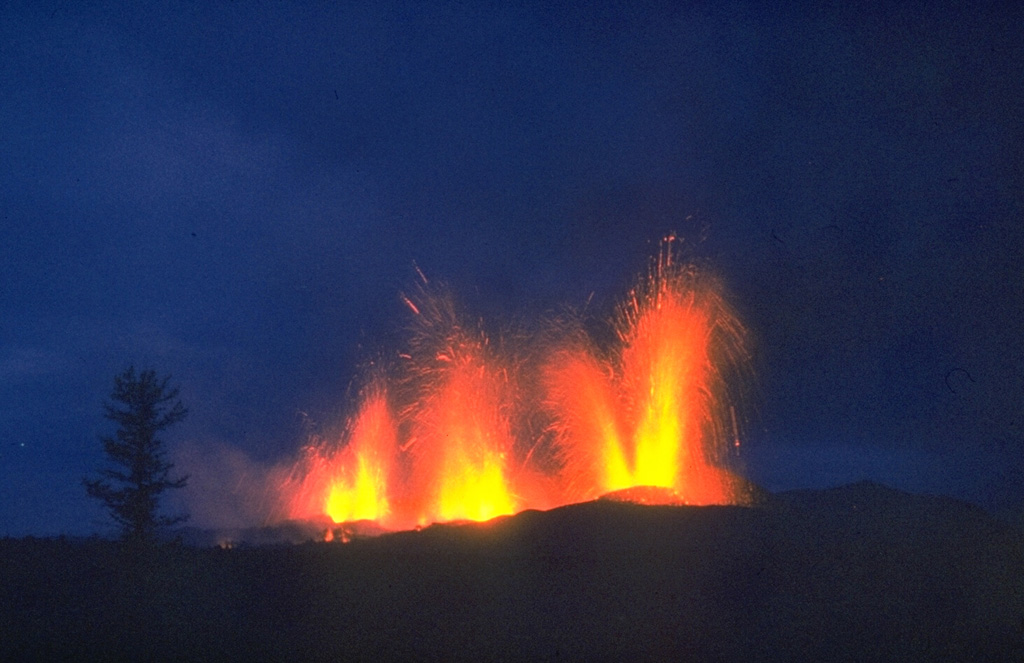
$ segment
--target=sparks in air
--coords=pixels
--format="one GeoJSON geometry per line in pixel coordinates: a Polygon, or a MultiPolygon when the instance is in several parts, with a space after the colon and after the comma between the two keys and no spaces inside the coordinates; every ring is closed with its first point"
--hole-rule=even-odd
{"type": "Polygon", "coordinates": [[[480,325],[465,322],[450,293],[431,285],[417,267],[422,283],[416,294],[401,296],[413,317],[409,342],[388,370],[377,370],[362,391],[343,434],[335,441],[315,440],[280,488],[286,517],[300,519],[326,516],[336,523],[366,520],[392,530],[454,520],[485,520],[531,508],[544,509],[614,493],[625,499],[693,504],[744,503],[748,498],[742,480],[727,467],[731,448],[740,442],[727,378],[743,365],[743,328],[727,305],[718,282],[692,265],[676,260],[673,237],[666,239],[650,269],[614,313],[614,342],[602,348],[576,322],[536,347],[493,342],[480,325]]]}

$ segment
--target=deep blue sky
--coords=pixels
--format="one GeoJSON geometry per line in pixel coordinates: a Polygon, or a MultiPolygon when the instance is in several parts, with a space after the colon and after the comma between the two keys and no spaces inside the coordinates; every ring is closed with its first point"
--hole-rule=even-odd
{"type": "Polygon", "coordinates": [[[469,311],[498,327],[570,306],[610,312],[667,231],[675,230],[721,276],[752,335],[757,378],[744,448],[749,475],[770,488],[815,487],[870,478],[908,489],[942,492],[1002,508],[1021,503],[1024,477],[1024,13],[915,3],[882,9],[837,2],[833,8],[758,9],[757,3],[367,3],[372,9],[331,2],[0,3],[0,535],[105,532],[103,512],[86,498],[79,479],[103,464],[98,434],[111,431],[100,410],[115,375],[130,362],[174,375],[192,416],[168,436],[176,459],[194,475],[192,503],[199,524],[232,521],[226,482],[293,457],[310,432],[336,425],[349,406],[346,393],[361,361],[396,349],[406,317],[397,293],[413,281],[413,264],[451,284],[469,311]]]}

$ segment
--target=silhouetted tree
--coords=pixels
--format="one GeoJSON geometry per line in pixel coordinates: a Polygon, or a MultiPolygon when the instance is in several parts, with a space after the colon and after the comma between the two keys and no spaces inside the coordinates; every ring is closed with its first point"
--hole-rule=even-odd
{"type": "Polygon", "coordinates": [[[105,409],[105,417],[117,423],[119,427],[114,436],[100,436],[104,449],[114,467],[100,471],[100,479],[85,478],[83,482],[89,495],[102,501],[113,518],[120,525],[125,541],[136,544],[152,543],[160,529],[186,520],[187,516],[166,517],[157,515],[160,496],[166,489],[183,488],[189,478],[185,476],[173,480],[168,477],[173,464],[165,460],[161,441],[156,434],[186,417],[187,410],[177,398],[179,389],[167,387],[170,377],[158,378],[154,370],[145,370],[136,375],[134,367],[130,367],[115,378],[115,385],[105,409]]]}

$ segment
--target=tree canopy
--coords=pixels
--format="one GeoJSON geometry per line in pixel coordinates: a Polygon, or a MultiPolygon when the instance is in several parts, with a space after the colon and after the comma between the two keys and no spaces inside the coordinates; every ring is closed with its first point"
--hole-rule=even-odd
{"type": "Polygon", "coordinates": [[[104,417],[119,425],[114,435],[99,437],[112,467],[99,471],[100,478],[82,480],[89,495],[102,501],[113,519],[120,526],[123,539],[133,543],[152,543],[161,529],[187,520],[186,514],[170,517],[159,514],[159,499],[165,490],[186,487],[188,476],[169,478],[174,464],[166,460],[162,441],[156,434],[184,419],[188,411],[178,398],[179,388],[169,386],[170,376],[158,377],[154,370],[144,370],[137,374],[134,367],[130,367],[115,377],[114,388],[104,408],[104,417]]]}

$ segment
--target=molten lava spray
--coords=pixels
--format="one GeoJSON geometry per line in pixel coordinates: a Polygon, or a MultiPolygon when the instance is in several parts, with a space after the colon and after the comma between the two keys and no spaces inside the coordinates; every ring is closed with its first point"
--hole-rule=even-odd
{"type": "Polygon", "coordinates": [[[389,490],[397,471],[397,427],[382,384],[374,383],[361,393],[359,409],[348,424],[343,439],[334,443],[315,439],[304,450],[304,457],[281,488],[289,497],[288,517],[308,519],[323,514],[338,523],[370,519],[383,524],[390,520],[389,490]]]}
{"type": "Polygon", "coordinates": [[[718,409],[726,389],[715,361],[727,362],[737,355],[742,335],[741,327],[726,306],[715,284],[691,266],[675,263],[671,239],[666,241],[650,274],[632,292],[616,315],[617,345],[604,355],[580,332],[568,345],[554,352],[545,370],[546,404],[552,418],[568,493],[575,501],[637,486],[655,486],[674,490],[679,500],[691,504],[731,503],[740,499],[733,491],[733,477],[715,465],[721,461],[723,443],[718,409]]]}
{"type": "Polygon", "coordinates": [[[383,389],[373,389],[362,403],[354,422],[349,443],[337,454],[334,477],[325,501],[324,512],[335,522],[362,520],[385,520],[390,514],[388,488],[393,472],[397,448],[396,428],[383,389]]]}
{"type": "Polygon", "coordinates": [[[743,329],[725,303],[717,283],[691,265],[677,262],[669,237],[649,271],[616,312],[612,347],[601,348],[579,327],[531,355],[545,358],[524,370],[523,354],[496,349],[480,325],[466,325],[449,292],[431,288],[425,277],[416,298],[404,298],[415,319],[409,345],[391,378],[376,376],[361,393],[358,408],[337,445],[315,440],[281,489],[289,518],[326,516],[337,523],[368,519],[393,530],[449,520],[484,520],[530,508],[546,508],[617,492],[629,499],[661,499],[692,504],[717,504],[745,502],[738,478],[724,468],[727,424],[736,440],[734,411],[727,397],[725,374],[742,363],[743,329]],[[534,465],[533,451],[546,446],[559,467],[555,477],[534,465]]]}
{"type": "Polygon", "coordinates": [[[451,296],[446,293],[432,296],[422,293],[420,305],[406,299],[416,317],[411,353],[405,356],[413,400],[405,414],[411,428],[408,446],[413,456],[413,474],[410,485],[422,501],[419,505],[419,523],[464,519],[484,520],[517,512],[519,505],[509,483],[509,469],[514,447],[510,416],[514,403],[509,369],[491,349],[483,330],[468,328],[459,320],[451,296]]]}

